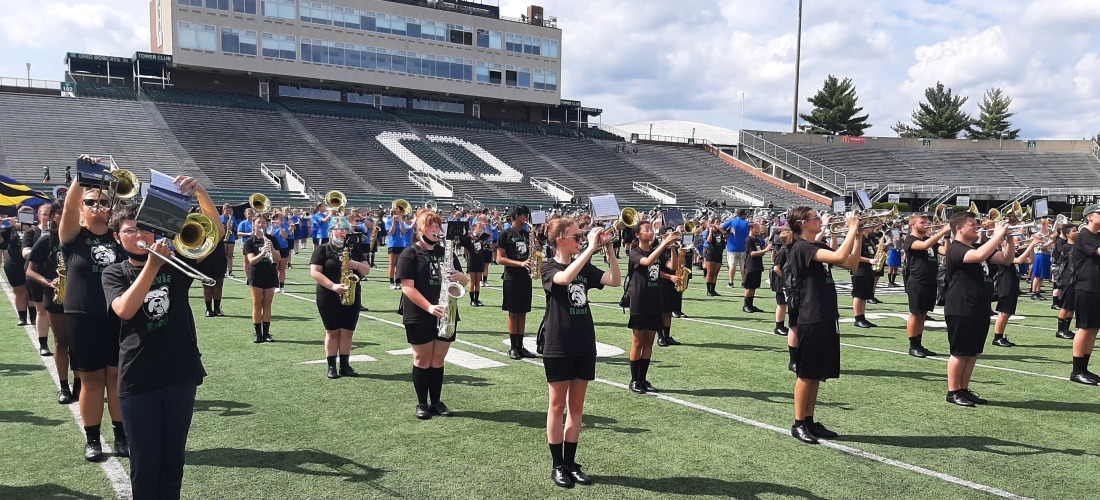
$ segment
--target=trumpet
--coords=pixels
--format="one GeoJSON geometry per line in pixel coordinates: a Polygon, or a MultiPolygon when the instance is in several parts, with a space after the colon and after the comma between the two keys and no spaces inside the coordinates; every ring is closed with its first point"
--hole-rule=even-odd
{"type": "MultiPolygon", "coordinates": [[[[871,212],[859,216],[859,229],[873,228],[881,226],[886,221],[895,218],[898,214],[898,209],[895,207],[888,211],[871,212]]],[[[848,225],[845,220],[829,222],[825,229],[831,232],[836,232],[841,230],[848,225]]]]}
{"type": "MultiPolygon", "coordinates": [[[[198,260],[204,258],[214,251],[216,245],[217,229],[213,221],[204,214],[195,213],[188,215],[183,226],[172,240],[175,252],[185,258],[193,260],[198,260]]],[[[166,256],[153,252],[148,253],[154,255],[175,267],[189,277],[199,281],[206,286],[214,286],[217,282],[212,278],[207,276],[183,261],[175,255],[166,256]]],[[[144,241],[138,241],[138,247],[144,249],[148,248],[144,241]]]]}
{"type": "Polygon", "coordinates": [[[261,193],[255,193],[249,197],[248,204],[254,210],[259,213],[265,213],[271,209],[270,199],[261,193]]]}
{"type": "Polygon", "coordinates": [[[109,182],[109,187],[108,191],[112,206],[123,200],[128,200],[133,198],[140,192],[140,182],[134,174],[128,170],[122,169],[115,169],[110,171],[111,178],[109,182]]]}

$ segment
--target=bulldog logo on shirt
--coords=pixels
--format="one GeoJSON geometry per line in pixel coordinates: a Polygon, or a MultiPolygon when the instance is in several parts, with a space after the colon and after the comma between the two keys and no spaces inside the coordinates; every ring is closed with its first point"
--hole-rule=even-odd
{"type": "Polygon", "coordinates": [[[581,308],[586,306],[587,302],[587,297],[584,284],[582,283],[571,283],[568,288],[568,296],[572,307],[581,308]]]}
{"type": "Polygon", "coordinates": [[[655,264],[648,267],[648,281],[653,282],[657,281],[659,274],[659,266],[655,264]]]}
{"type": "Polygon", "coordinates": [[[98,266],[103,267],[111,265],[114,261],[115,257],[115,253],[112,247],[105,245],[96,245],[91,248],[92,259],[98,266]]]}
{"type": "Polygon", "coordinates": [[[473,242],[473,247],[475,252],[480,252],[482,249],[482,245],[480,241],[477,241],[473,242]]]}
{"type": "Polygon", "coordinates": [[[527,243],[523,241],[516,241],[516,250],[517,254],[522,255],[527,255],[528,251],[527,243]]]}
{"type": "Polygon", "coordinates": [[[936,256],[934,248],[930,247],[927,250],[928,257],[933,258],[936,256]]]}
{"type": "Polygon", "coordinates": [[[158,320],[164,316],[169,312],[170,303],[169,296],[169,289],[167,285],[162,285],[158,287],[150,290],[147,294],[144,300],[144,308],[147,316],[153,321],[158,320]]]}

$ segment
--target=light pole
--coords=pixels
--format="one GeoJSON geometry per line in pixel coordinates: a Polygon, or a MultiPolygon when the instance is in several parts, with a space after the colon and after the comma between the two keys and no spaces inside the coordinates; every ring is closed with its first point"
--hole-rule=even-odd
{"type": "Polygon", "coordinates": [[[739,133],[743,131],[744,115],[745,101],[745,91],[740,91],[741,99],[741,109],[740,118],[739,133]]]}
{"type": "Polygon", "coordinates": [[[649,140],[653,141],[652,140],[652,135],[653,123],[649,124],[649,140]]]}
{"type": "Polygon", "coordinates": [[[31,63],[27,61],[26,65],[28,81],[28,87],[32,86],[31,85],[31,63]]]}
{"type": "Polygon", "coordinates": [[[998,140],[999,138],[998,145],[998,149],[1001,150],[1002,148],[1002,142],[1004,138],[1008,135],[1008,133],[1004,131],[999,132],[998,140]]]}
{"type": "Polygon", "coordinates": [[[795,70],[794,93],[794,98],[791,133],[797,133],[798,107],[799,85],[800,59],[802,18],[803,1],[799,0],[798,13],[798,28],[796,42],[796,63],[795,70]]]}

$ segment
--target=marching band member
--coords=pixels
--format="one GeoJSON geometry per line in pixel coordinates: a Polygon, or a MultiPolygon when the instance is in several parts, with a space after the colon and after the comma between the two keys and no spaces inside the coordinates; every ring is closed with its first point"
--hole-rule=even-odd
{"type": "MultiPolygon", "coordinates": [[[[289,255],[298,253],[297,248],[298,245],[297,240],[297,228],[298,224],[294,222],[294,212],[291,208],[286,207],[283,212],[283,221],[282,226],[286,233],[286,240],[288,252],[286,260],[286,268],[293,268],[289,255]]],[[[282,281],[285,282],[285,273],[282,281]]]]}
{"type": "Polygon", "coordinates": [[[333,212],[327,208],[326,204],[322,202],[316,205],[314,214],[310,217],[313,243],[315,247],[327,242],[330,232],[330,222],[333,215],[333,212]]]}
{"type": "Polygon", "coordinates": [[[406,214],[400,208],[393,208],[385,221],[388,228],[387,235],[387,242],[389,261],[389,277],[392,290],[401,290],[401,285],[399,279],[395,276],[399,259],[405,249],[411,245],[413,234],[411,225],[405,222],[406,214]]]}
{"type": "Polygon", "coordinates": [[[481,248],[487,240],[487,234],[482,232],[483,227],[481,222],[476,222],[473,227],[472,234],[463,235],[458,242],[458,246],[462,247],[465,251],[467,259],[467,264],[466,268],[470,270],[469,274],[470,282],[469,288],[470,302],[471,307],[480,307],[484,305],[479,299],[481,284],[482,272],[485,267],[483,259],[484,253],[481,248]],[[486,238],[482,238],[483,234],[486,238]]]}
{"type": "Polygon", "coordinates": [[[794,319],[792,316],[789,329],[783,324],[788,312],[788,302],[783,288],[782,270],[789,256],[789,251],[795,240],[793,233],[789,228],[785,228],[781,231],[780,240],[780,246],[774,254],[770,287],[775,293],[776,309],[774,334],[787,337],[789,357],[788,370],[796,372],[797,333],[794,319]]]}
{"type": "MultiPolygon", "coordinates": [[[[57,270],[61,248],[58,234],[56,230],[45,237],[41,238],[34,244],[28,257],[27,278],[38,282],[42,286],[44,303],[54,335],[54,362],[59,378],[58,404],[69,404],[78,400],[81,389],[80,379],[76,377],[70,390],[67,374],[70,370],[70,339],[68,333],[69,324],[65,315],[63,305],[55,303],[56,287],[59,281],[57,270]]],[[[55,201],[51,206],[50,217],[54,228],[59,226],[63,209],[64,199],[55,201]]]]}
{"type": "Polygon", "coordinates": [[[909,355],[920,358],[939,355],[923,347],[922,339],[928,312],[933,310],[936,304],[937,278],[939,271],[939,264],[937,250],[938,243],[950,234],[951,226],[947,224],[935,233],[930,235],[928,217],[923,214],[914,214],[909,217],[910,234],[902,241],[902,250],[906,255],[906,262],[904,284],[908,300],[909,316],[907,320],[907,336],[909,343],[909,355]]]}
{"type": "Polygon", "coordinates": [[[246,281],[250,275],[250,267],[247,250],[245,246],[252,237],[253,231],[253,226],[252,222],[255,217],[255,211],[251,208],[245,209],[245,218],[236,224],[236,236],[241,241],[243,261],[243,270],[246,281]]]}
{"type": "MultiPolygon", "coordinates": [[[[652,348],[656,333],[664,328],[659,280],[661,275],[660,257],[672,242],[679,238],[678,232],[665,237],[657,247],[653,248],[654,235],[650,221],[640,221],[632,232],[636,233],[628,257],[629,288],[627,292],[630,302],[630,316],[628,326],[633,332],[630,354],[631,380],[628,388],[634,393],[659,392],[648,380],[647,376],[652,355],[652,348]]],[[[665,278],[670,280],[673,276],[666,273],[665,278]]]]}
{"type": "MultiPolygon", "coordinates": [[[[26,287],[30,304],[28,311],[30,323],[36,326],[39,343],[39,354],[43,356],[53,356],[48,347],[48,334],[51,327],[50,317],[46,311],[43,299],[43,289],[40,282],[30,279],[25,270],[26,287]]],[[[25,267],[29,264],[27,260],[35,243],[45,234],[49,232],[51,204],[45,203],[37,208],[38,223],[23,231],[20,251],[25,267]]]]}
{"type": "Polygon", "coordinates": [[[717,223],[717,217],[707,222],[707,229],[703,232],[704,248],[703,254],[705,273],[705,280],[708,296],[721,296],[716,290],[716,285],[717,275],[722,265],[723,253],[726,247],[725,239],[727,234],[721,229],[717,223]]]}
{"type": "Polygon", "coordinates": [[[737,271],[741,271],[742,275],[742,280],[744,280],[744,272],[747,258],[744,244],[749,233],[749,223],[746,218],[744,209],[736,210],[733,218],[723,223],[722,228],[727,236],[726,252],[729,258],[729,279],[727,284],[727,288],[733,288],[735,275],[737,271]]]}
{"type": "Polygon", "coordinates": [[[853,299],[853,313],[855,317],[855,326],[859,328],[872,328],[878,326],[866,319],[865,315],[867,303],[874,298],[875,274],[872,268],[872,261],[876,253],[876,246],[870,237],[873,228],[864,228],[862,231],[859,264],[857,268],[851,270],[852,288],[851,295],[853,299]]]}
{"type": "MultiPolygon", "coordinates": [[[[112,219],[115,236],[128,258],[107,268],[102,274],[103,292],[111,313],[121,321],[118,384],[123,417],[131,443],[130,480],[134,498],[179,498],[183,480],[186,443],[196,400],[197,387],[206,375],[198,348],[195,324],[188,297],[194,278],[159,258],[150,258],[149,251],[164,256],[172,255],[166,239],[155,240],[154,233],[136,227],[136,205],[127,205],[117,210],[112,219]],[[147,249],[138,246],[139,240],[148,245],[147,249]]],[[[194,179],[181,176],[173,179],[184,195],[196,194],[202,213],[212,220],[217,220],[218,212],[205,189],[194,179]]],[[[216,238],[222,240],[224,228],[219,226],[216,238]]],[[[187,265],[195,267],[195,260],[181,259],[187,265]]]]}
{"type": "MultiPolygon", "coordinates": [[[[280,210],[273,210],[272,217],[267,229],[267,234],[273,237],[275,244],[275,256],[278,273],[278,286],[275,290],[276,294],[285,292],[286,271],[290,260],[290,248],[287,239],[288,235],[287,222],[280,210]]],[[[328,235],[323,238],[327,240],[328,235]]],[[[331,228],[331,219],[329,225],[331,228]]]]}
{"type": "Polygon", "coordinates": [[[997,222],[990,238],[979,247],[980,225],[973,212],[964,211],[955,213],[950,220],[952,230],[955,234],[954,241],[948,247],[946,258],[945,318],[947,325],[951,356],[948,362],[948,390],[946,402],[970,408],[987,402],[969,389],[969,384],[978,356],[982,353],[989,328],[989,317],[992,312],[990,305],[993,295],[993,280],[989,273],[989,264],[1011,266],[1015,253],[1015,247],[1010,237],[1004,245],[1007,223],[997,222]]]}
{"type": "MultiPolygon", "coordinates": [[[[995,310],[998,314],[994,327],[994,338],[992,345],[1002,347],[1012,347],[1016,345],[1009,341],[1005,335],[1005,331],[1009,318],[1017,311],[1018,299],[1021,294],[1019,279],[1014,266],[1020,264],[1029,262],[1041,237],[1037,234],[1028,245],[1023,253],[1013,258],[1013,266],[1006,267],[998,266],[995,270],[991,269],[994,276],[994,286],[995,292],[994,296],[998,298],[995,310]]],[[[1011,235],[1005,239],[1012,239],[1011,235]]]]}
{"type": "Polygon", "coordinates": [[[234,264],[233,261],[233,253],[237,238],[236,229],[239,221],[234,217],[232,207],[227,203],[222,206],[222,214],[219,219],[226,230],[228,236],[225,240],[226,264],[226,271],[223,273],[225,277],[233,277],[234,264]]]}
{"type": "MultiPolygon", "coordinates": [[[[447,316],[447,308],[438,304],[443,289],[442,260],[454,258],[444,254],[442,219],[439,214],[422,208],[416,213],[417,241],[403,250],[399,257],[397,269],[397,276],[401,283],[403,320],[407,340],[413,351],[412,383],[418,400],[415,417],[424,421],[435,415],[449,417],[453,414],[441,399],[445,357],[454,338],[446,339],[439,337],[439,319],[447,316]]],[[[456,258],[447,280],[466,285],[468,280],[456,258]]]]}
{"type": "Polygon", "coordinates": [[[100,433],[105,392],[115,438],[114,451],[117,456],[129,456],[129,448],[118,398],[119,328],[118,317],[108,314],[101,277],[106,268],[120,260],[119,244],[108,224],[112,208],[107,193],[97,188],[86,189],[80,185],[79,177],[73,180],[67,193],[59,226],[59,238],[67,271],[64,307],[70,344],[70,362],[83,384],[79,398],[81,415],[87,439],[83,457],[90,461],[100,461],[103,457],[100,433]]]}
{"type": "Polygon", "coordinates": [[[1034,258],[1031,267],[1031,300],[1045,300],[1042,296],[1042,282],[1051,278],[1051,269],[1052,265],[1050,252],[1053,240],[1048,244],[1041,244],[1035,247],[1034,254],[1034,258]]]}
{"type": "Polygon", "coordinates": [[[585,396],[588,382],[595,379],[596,351],[595,330],[587,295],[589,288],[601,289],[605,286],[622,286],[619,267],[610,246],[611,236],[607,231],[589,231],[586,237],[572,217],[562,217],[549,222],[547,228],[549,240],[555,243],[555,256],[544,263],[541,276],[542,284],[548,299],[543,322],[544,340],[543,364],[549,389],[549,402],[546,421],[546,433],[553,464],[551,479],[558,487],[572,488],[576,483],[591,484],[590,479],[575,460],[582,423],[585,396]],[[610,271],[604,272],[590,263],[591,257],[601,247],[605,247],[610,271]],[[579,244],[587,238],[588,246],[582,250],[579,244]],[[563,427],[563,418],[568,408],[568,413],[563,427]]]}
{"type": "Polygon", "coordinates": [[[274,293],[278,285],[278,272],[275,254],[277,242],[266,230],[269,222],[266,214],[261,213],[255,216],[252,222],[253,231],[252,236],[244,245],[245,259],[249,267],[248,282],[253,303],[251,316],[255,331],[254,343],[273,342],[274,340],[270,333],[271,309],[274,293]]]}
{"type": "MultiPolygon", "coordinates": [[[[13,291],[15,298],[15,303],[19,319],[18,326],[22,326],[35,323],[28,321],[28,292],[26,284],[25,263],[22,253],[22,242],[21,231],[27,228],[17,220],[13,220],[11,225],[0,230],[0,248],[6,251],[4,258],[3,270],[6,278],[13,291]]],[[[33,207],[23,205],[18,209],[18,213],[23,214],[33,213],[33,207]]]]}
{"type": "MultiPolygon", "coordinates": [[[[683,293],[676,290],[676,286],[683,282],[678,274],[678,270],[673,264],[673,252],[677,252],[681,263],[686,268],[690,267],[686,262],[685,248],[674,248],[670,245],[667,245],[659,260],[661,271],[659,281],[661,296],[663,331],[658,331],[657,345],[663,347],[682,344],[671,336],[672,315],[682,309],[683,293]]],[[[664,234],[663,238],[667,238],[675,231],[683,229],[669,226],[665,226],[661,230],[664,234]]]]}
{"type": "Polygon", "coordinates": [[[1077,332],[1074,338],[1072,381],[1088,385],[1100,385],[1100,377],[1087,370],[1089,361],[1095,345],[1097,333],[1100,328],[1100,205],[1087,205],[1083,212],[1084,225],[1080,226],[1072,252],[1075,282],[1074,286],[1076,322],[1077,332]]]}
{"type": "Polygon", "coordinates": [[[529,247],[531,237],[527,226],[531,211],[525,205],[517,205],[511,211],[511,226],[501,233],[496,252],[496,261],[504,267],[502,310],[508,311],[508,330],[510,341],[509,357],[514,360],[537,357],[523,346],[526,316],[532,307],[532,279],[530,275],[533,263],[531,258],[535,249],[529,247]]]}
{"type": "Polygon", "coordinates": [[[330,234],[328,243],[316,246],[310,260],[310,274],[316,281],[316,305],[326,333],[324,344],[329,378],[334,379],[344,376],[356,377],[357,373],[350,365],[349,361],[353,337],[359,317],[360,306],[362,302],[362,286],[354,284],[354,299],[351,305],[342,304],[342,295],[348,292],[348,286],[343,279],[344,265],[357,279],[370,273],[370,268],[358,239],[348,239],[350,224],[345,218],[335,217],[330,222],[330,234]],[[336,366],[337,354],[340,362],[339,372],[336,366]]]}
{"type": "Polygon", "coordinates": [[[1056,293],[1060,288],[1061,294],[1058,295],[1059,303],[1058,327],[1055,337],[1061,339],[1074,339],[1074,334],[1069,327],[1074,314],[1076,293],[1073,281],[1074,277],[1074,267],[1075,263],[1073,250],[1079,230],[1078,226],[1071,224],[1065,224],[1060,229],[1060,236],[1055,244],[1061,257],[1058,267],[1061,271],[1055,276],[1057,288],[1056,293]]]}
{"type": "Polygon", "coordinates": [[[837,296],[829,265],[841,266],[851,270],[858,267],[860,260],[861,231],[859,218],[851,212],[847,218],[848,232],[842,244],[834,251],[819,240],[824,223],[815,210],[808,207],[798,207],[791,210],[789,223],[794,234],[797,238],[790,248],[787,262],[783,269],[783,274],[792,273],[788,280],[793,280],[797,294],[788,296],[792,330],[798,337],[796,353],[796,380],[794,388],[795,420],[791,430],[792,436],[805,443],[816,444],[819,438],[832,438],[838,435],[813,419],[820,381],[840,377],[840,347],[837,296]]]}
{"type": "Polygon", "coordinates": [[[763,261],[763,255],[772,251],[774,247],[769,243],[763,243],[760,237],[761,227],[760,223],[750,223],[748,235],[744,244],[745,261],[742,270],[742,286],[745,291],[742,311],[748,313],[765,312],[753,304],[756,289],[760,287],[762,274],[764,268],[763,261]]]}
{"type": "Polygon", "coordinates": [[[218,317],[225,316],[221,310],[225,277],[229,274],[224,271],[232,267],[226,262],[232,256],[232,251],[225,235],[230,235],[232,239],[232,224],[226,224],[222,226],[224,231],[223,237],[215,243],[216,247],[213,253],[206,257],[202,262],[202,271],[214,280],[214,286],[202,286],[203,296],[206,309],[204,317],[218,317]]]}
{"type": "Polygon", "coordinates": [[[898,231],[898,235],[902,232],[900,226],[896,226],[890,232],[891,237],[886,260],[888,283],[888,287],[895,287],[899,286],[896,282],[898,270],[902,265],[902,255],[904,240],[901,238],[893,238],[893,231],[898,231]]]}

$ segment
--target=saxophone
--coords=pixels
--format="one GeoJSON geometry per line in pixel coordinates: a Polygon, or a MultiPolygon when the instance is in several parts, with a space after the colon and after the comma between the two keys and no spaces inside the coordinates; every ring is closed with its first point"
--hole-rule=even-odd
{"type": "Polygon", "coordinates": [[[541,269],[544,257],[543,253],[540,246],[536,246],[536,241],[535,232],[533,229],[530,233],[529,242],[529,252],[533,252],[532,254],[533,264],[530,270],[530,275],[533,280],[541,280],[541,269]]]}
{"type": "Polygon", "coordinates": [[[888,239],[886,235],[883,235],[877,247],[876,252],[872,260],[872,271],[877,272],[882,271],[885,265],[887,258],[887,249],[888,239]]]}
{"type": "Polygon", "coordinates": [[[671,246],[672,252],[671,260],[672,260],[676,275],[681,280],[679,284],[674,285],[675,290],[680,293],[683,293],[688,287],[690,278],[692,277],[692,273],[684,264],[684,259],[681,255],[681,251],[682,245],[678,242],[671,246]]]}
{"type": "Polygon", "coordinates": [[[340,283],[346,287],[345,291],[340,295],[342,305],[347,306],[354,304],[358,285],[360,280],[350,268],[350,263],[351,259],[350,252],[351,245],[346,240],[341,255],[341,264],[340,283]]]}
{"type": "Polygon", "coordinates": [[[56,271],[58,278],[58,282],[55,288],[55,296],[53,302],[56,304],[63,304],[65,296],[66,278],[67,268],[60,249],[57,252],[58,262],[56,271]]]}
{"type": "Polygon", "coordinates": [[[453,269],[454,249],[454,240],[447,240],[444,244],[444,255],[440,267],[441,291],[437,305],[446,308],[446,314],[443,318],[439,318],[437,324],[437,336],[441,339],[452,340],[456,334],[458,315],[458,304],[456,300],[462,298],[466,292],[464,287],[459,283],[450,280],[450,273],[453,269]]]}

